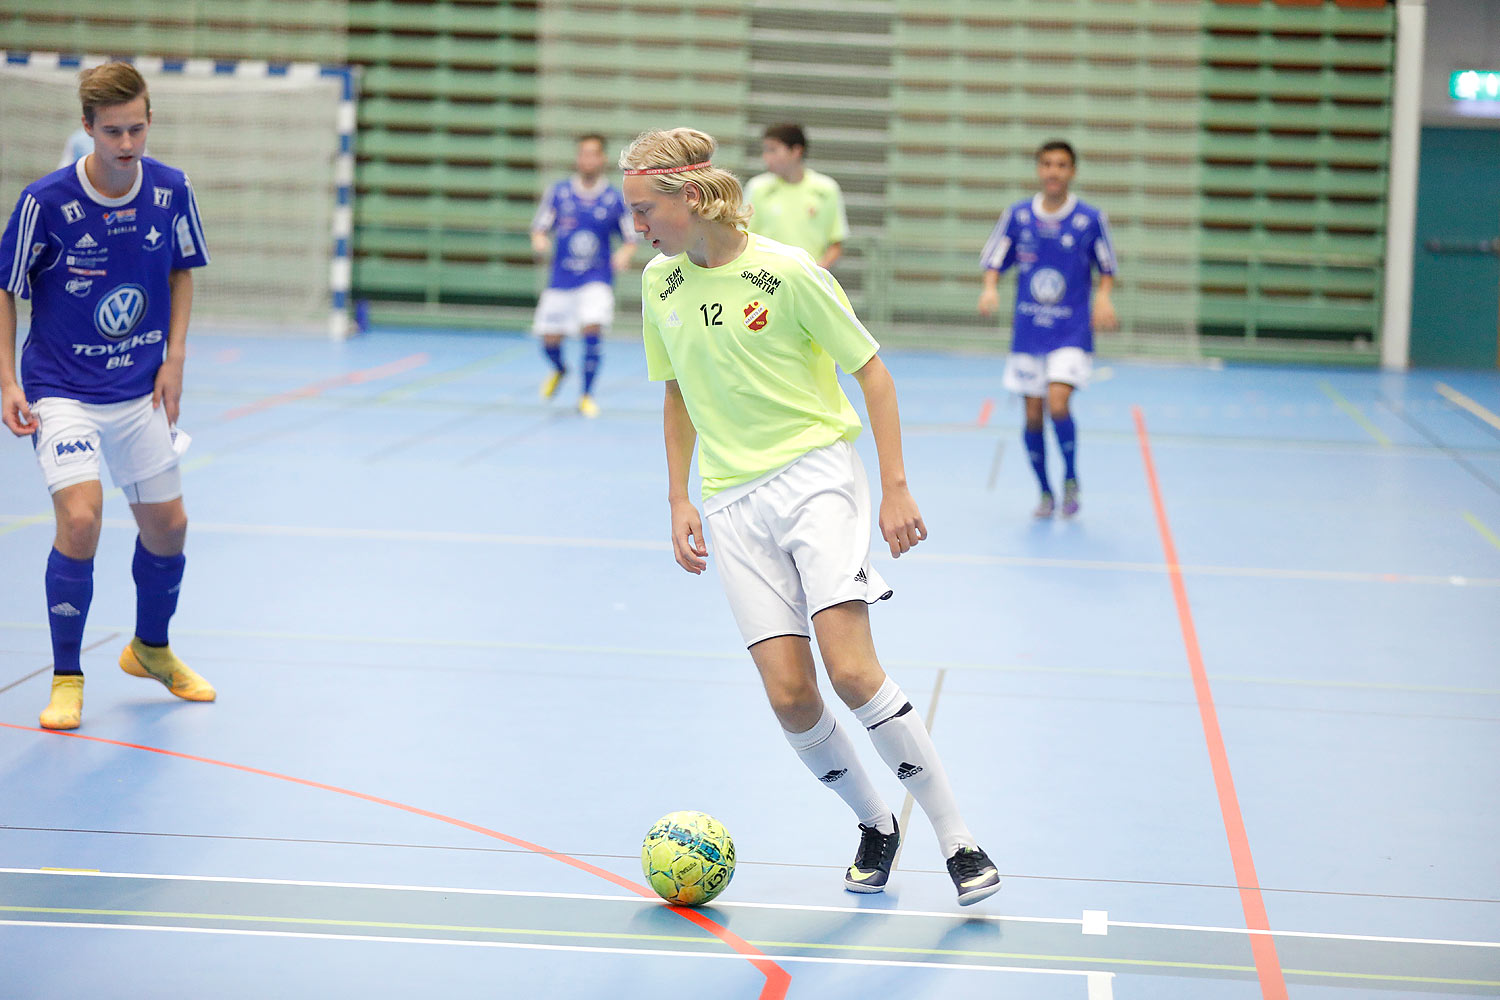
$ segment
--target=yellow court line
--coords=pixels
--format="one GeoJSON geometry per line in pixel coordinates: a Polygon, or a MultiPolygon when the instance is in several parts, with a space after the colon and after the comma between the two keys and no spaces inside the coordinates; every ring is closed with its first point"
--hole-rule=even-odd
{"type": "Polygon", "coordinates": [[[51,521],[54,514],[50,513],[22,517],[5,524],[0,524],[0,535],[4,535],[30,526],[51,521]]]}
{"type": "MultiPolygon", "coordinates": [[[[617,932],[492,927],[279,916],[0,905],[0,912],[88,916],[105,916],[286,924],[395,930],[460,932],[489,934],[686,943],[714,943],[705,937],[617,932]]],[[[756,940],[746,942],[757,948],[777,947],[831,951],[888,953],[950,957],[1020,960],[1246,973],[1254,971],[1254,966],[1095,956],[1050,955],[973,950],[823,942],[756,940]]],[[[1467,980],[1368,973],[1286,969],[1287,974],[1442,985],[1500,986],[1500,981],[1467,980]]]]}
{"type": "Polygon", "coordinates": [[[1463,393],[1441,382],[1435,382],[1435,388],[1438,393],[1456,405],[1464,409],[1500,431],[1500,417],[1463,393]]]}
{"type": "Polygon", "coordinates": [[[1383,447],[1390,447],[1392,442],[1364,413],[1359,407],[1341,394],[1328,381],[1320,381],[1319,388],[1344,412],[1377,441],[1383,447]]]}
{"type": "Polygon", "coordinates": [[[1497,548],[1500,548],[1500,537],[1474,515],[1467,511],[1463,511],[1463,516],[1478,533],[1497,548]]]}

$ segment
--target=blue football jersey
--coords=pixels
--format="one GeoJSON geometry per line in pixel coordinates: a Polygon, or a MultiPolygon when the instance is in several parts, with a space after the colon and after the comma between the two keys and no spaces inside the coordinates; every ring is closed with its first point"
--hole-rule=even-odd
{"type": "Polygon", "coordinates": [[[1040,196],[1011,205],[1000,218],[981,255],[982,267],[1002,272],[1015,265],[1018,274],[1012,350],[1020,353],[1043,354],[1067,346],[1093,351],[1090,300],[1093,267],[1107,275],[1115,274],[1115,259],[1105,213],[1070,196],[1063,206],[1052,214],[1042,211],[1040,196]]]}
{"type": "Polygon", "coordinates": [[[192,189],[184,173],[144,156],[132,191],[118,198],[105,198],[88,183],[82,159],[26,186],[0,240],[0,262],[8,292],[32,300],[31,324],[20,358],[22,388],[30,401],[54,395],[92,403],[119,402],[150,394],[165,353],[170,317],[170,271],[207,265],[209,258],[192,189]]]}
{"type": "Polygon", "coordinates": [[[637,239],[621,191],[605,182],[591,192],[583,191],[572,178],[555,183],[545,194],[532,223],[532,231],[550,231],[555,238],[553,263],[549,288],[570,289],[594,282],[612,283],[613,271],[610,255],[613,237],[632,242],[637,239]]]}

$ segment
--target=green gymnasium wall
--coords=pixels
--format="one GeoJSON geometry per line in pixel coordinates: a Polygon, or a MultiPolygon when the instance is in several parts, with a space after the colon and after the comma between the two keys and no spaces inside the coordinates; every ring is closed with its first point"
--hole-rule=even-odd
{"type": "MultiPolygon", "coordinates": [[[[356,296],[372,300],[377,320],[494,326],[524,323],[541,278],[525,235],[541,187],[570,168],[574,135],[599,130],[619,144],[644,127],[694,123],[721,138],[720,162],[746,176],[759,171],[758,133],[771,121],[798,120],[810,130],[813,164],[844,185],[853,233],[836,272],[886,342],[996,349],[1007,332],[977,318],[977,254],[1002,207],[1032,192],[1032,149],[1045,138],[1068,137],[1082,154],[1076,190],[1109,212],[1122,268],[1116,301],[1127,328],[1101,341],[1101,351],[1374,361],[1379,323],[1394,21],[1390,6],[1128,0],[707,0],[689,6],[654,0],[181,0],[5,1],[0,26],[7,48],[85,52],[99,47],[166,56],[350,62],[362,67],[356,215],[356,296]]],[[[637,292],[627,280],[619,291],[626,329],[637,292]]]]}

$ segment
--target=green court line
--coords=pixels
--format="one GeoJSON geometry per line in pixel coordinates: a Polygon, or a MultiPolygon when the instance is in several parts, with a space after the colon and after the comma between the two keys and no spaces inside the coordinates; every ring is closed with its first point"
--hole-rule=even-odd
{"type": "Polygon", "coordinates": [[[1389,447],[1393,442],[1369,419],[1359,407],[1341,394],[1328,381],[1319,381],[1319,387],[1335,404],[1338,408],[1344,412],[1377,441],[1383,447],[1389,447]]]}
{"type": "Polygon", "coordinates": [[[1500,548],[1500,537],[1469,511],[1463,511],[1462,515],[1476,531],[1496,548],[1500,548]]]}
{"type": "Polygon", "coordinates": [[[453,369],[435,374],[388,390],[373,398],[369,405],[387,405],[408,398],[435,386],[459,380],[477,372],[499,364],[532,349],[530,345],[517,345],[453,369]]]}
{"type": "Polygon", "coordinates": [[[0,536],[31,526],[52,521],[53,515],[50,511],[49,513],[29,516],[19,518],[6,524],[0,524],[0,536]]]}
{"type": "MultiPolygon", "coordinates": [[[[0,905],[0,912],[82,916],[104,916],[162,919],[216,920],[232,922],[423,931],[684,943],[713,944],[707,937],[617,932],[514,928],[278,916],[0,905]]],[[[1039,961],[1071,964],[1116,965],[1149,968],[1254,973],[1254,966],[1095,956],[1050,955],[973,950],[802,941],[750,940],[746,943],[759,948],[790,948],[812,950],[1039,961]]],[[[1443,985],[1500,986],[1500,981],[1471,980],[1365,973],[1285,969],[1287,974],[1349,979],[1443,985]]]]}
{"type": "MultiPolygon", "coordinates": [[[[668,659],[741,661],[743,652],[732,651],[589,645],[443,637],[398,637],[247,630],[173,628],[174,634],[216,638],[253,639],[305,642],[323,642],[337,645],[412,646],[523,651],[560,654],[575,653],[603,657],[623,656],[668,659]]],[[[1184,675],[1176,672],[1015,664],[993,664],[894,658],[889,665],[918,669],[973,671],[1027,674],[1050,674],[1142,680],[1182,681],[1184,675]]],[[[1217,681],[1275,686],[1402,692],[1470,696],[1500,696],[1500,689],[1473,688],[1354,680],[1317,680],[1304,678],[1222,674],[1211,675],[1217,681]]],[[[0,621],[0,630],[41,631],[49,628],[45,623],[0,621]]],[[[126,632],[135,626],[115,626],[114,631],[126,632]]]]}

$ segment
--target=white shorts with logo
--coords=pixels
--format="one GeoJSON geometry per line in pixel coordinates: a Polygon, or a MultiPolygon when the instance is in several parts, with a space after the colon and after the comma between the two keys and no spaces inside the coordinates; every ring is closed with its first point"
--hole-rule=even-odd
{"type": "Polygon", "coordinates": [[[107,463],[113,483],[125,491],[130,502],[159,503],[181,497],[180,476],[177,472],[180,452],[186,448],[187,437],[169,427],[164,406],[153,408],[151,395],[117,403],[95,404],[62,397],[45,397],[31,403],[31,411],[41,425],[33,437],[35,453],[50,494],[80,482],[100,479],[101,458],[107,463]]]}
{"type": "Polygon", "coordinates": [[[854,447],[845,440],[811,452],[768,476],[705,501],[705,519],[713,554],[728,600],[747,646],[780,635],[810,636],[809,617],[831,606],[856,600],[871,604],[890,597],[892,590],[870,564],[871,504],[867,475],[854,447]]]}
{"type": "Polygon", "coordinates": [[[1045,354],[1011,353],[1008,358],[1003,377],[1003,386],[1008,391],[1029,397],[1040,398],[1047,396],[1047,384],[1054,382],[1066,383],[1078,389],[1087,388],[1092,372],[1092,355],[1079,347],[1063,347],[1045,354]]]}
{"type": "Polygon", "coordinates": [[[534,319],[533,335],[576,335],[586,328],[596,326],[607,332],[612,322],[614,310],[614,299],[611,286],[604,282],[592,282],[572,289],[547,288],[540,296],[534,319]]]}

